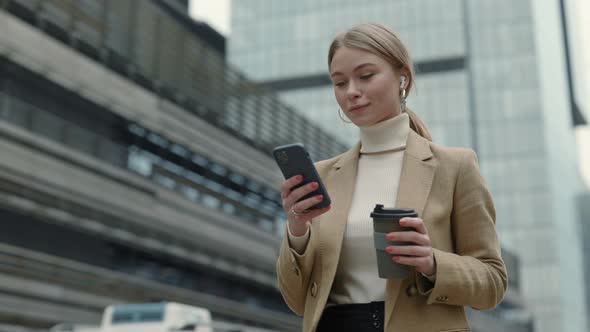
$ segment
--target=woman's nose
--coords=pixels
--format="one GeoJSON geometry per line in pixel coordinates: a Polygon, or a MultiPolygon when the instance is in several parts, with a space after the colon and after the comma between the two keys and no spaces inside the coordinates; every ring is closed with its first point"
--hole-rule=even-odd
{"type": "Polygon", "coordinates": [[[347,91],[347,97],[351,99],[353,99],[357,98],[361,95],[361,91],[360,90],[353,82],[349,83],[347,91]]]}

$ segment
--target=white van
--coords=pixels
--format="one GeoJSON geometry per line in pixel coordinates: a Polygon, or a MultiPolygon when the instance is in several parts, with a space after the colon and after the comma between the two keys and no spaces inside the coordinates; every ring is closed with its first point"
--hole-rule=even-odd
{"type": "Polygon", "coordinates": [[[167,302],[159,303],[127,304],[113,305],[109,306],[105,309],[101,326],[101,332],[165,332],[182,331],[205,332],[213,332],[210,311],[206,309],[177,303],[167,302]]]}

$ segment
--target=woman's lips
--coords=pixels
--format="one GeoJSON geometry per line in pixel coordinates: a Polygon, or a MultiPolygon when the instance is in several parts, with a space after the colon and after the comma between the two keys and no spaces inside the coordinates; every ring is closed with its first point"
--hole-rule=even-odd
{"type": "Polygon", "coordinates": [[[370,105],[368,103],[366,104],[351,106],[348,110],[348,112],[353,112],[361,110],[370,105]]]}

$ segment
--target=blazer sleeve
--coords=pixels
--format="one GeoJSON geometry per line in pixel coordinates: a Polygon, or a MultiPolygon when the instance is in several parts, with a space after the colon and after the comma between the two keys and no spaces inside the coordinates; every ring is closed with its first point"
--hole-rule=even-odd
{"type": "Polygon", "coordinates": [[[297,315],[302,316],[303,314],[311,274],[315,257],[315,233],[312,225],[309,229],[309,239],[304,252],[300,254],[290,246],[287,226],[286,228],[276,266],[279,289],[288,307],[297,315]]]}
{"type": "Polygon", "coordinates": [[[466,306],[470,306],[475,309],[491,309],[498,305],[503,299],[507,286],[507,272],[501,256],[500,246],[495,227],[495,210],[490,192],[479,170],[475,153],[470,150],[462,159],[460,164],[453,197],[453,205],[451,217],[451,230],[455,249],[454,253],[434,249],[434,254],[437,267],[435,285],[429,285],[423,280],[418,280],[418,287],[421,293],[428,296],[427,302],[466,306]]]}

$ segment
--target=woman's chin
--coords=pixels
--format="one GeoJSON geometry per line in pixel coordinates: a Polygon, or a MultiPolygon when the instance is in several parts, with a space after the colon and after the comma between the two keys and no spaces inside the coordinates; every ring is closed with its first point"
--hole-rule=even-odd
{"type": "Polygon", "coordinates": [[[350,119],[356,126],[361,127],[367,127],[372,125],[376,122],[372,118],[364,116],[358,116],[354,117],[350,117],[350,119]]]}

